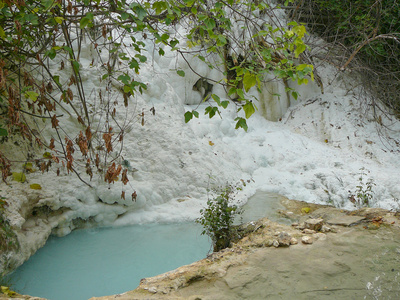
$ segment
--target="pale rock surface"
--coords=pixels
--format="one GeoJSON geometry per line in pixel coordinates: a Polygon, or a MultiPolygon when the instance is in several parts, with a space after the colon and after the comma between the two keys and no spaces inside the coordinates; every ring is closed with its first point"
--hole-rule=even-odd
{"type": "Polygon", "coordinates": [[[307,229],[308,229],[316,231],[320,231],[323,225],[323,219],[321,218],[315,218],[317,219],[312,218],[314,219],[309,219],[304,222],[306,230],[307,229]]]}
{"type": "Polygon", "coordinates": [[[311,244],[315,241],[314,240],[311,236],[303,236],[302,239],[302,243],[305,244],[311,244]]]}

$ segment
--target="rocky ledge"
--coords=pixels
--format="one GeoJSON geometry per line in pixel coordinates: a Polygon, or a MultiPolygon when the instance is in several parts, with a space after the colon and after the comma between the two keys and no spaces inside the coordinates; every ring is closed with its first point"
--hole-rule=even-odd
{"type": "MultiPolygon", "coordinates": [[[[286,209],[279,212],[291,220],[292,226],[280,224],[265,218],[242,225],[243,238],[230,248],[212,254],[200,261],[151,278],[142,279],[138,288],[132,291],[117,295],[91,298],[91,300],[128,299],[294,299],[340,299],[379,299],[383,298],[400,299],[400,214],[381,209],[365,208],[354,211],[346,211],[327,206],[318,205],[287,199],[282,197],[280,201],[286,209]]],[[[39,299],[26,296],[18,296],[22,299],[39,299]]],[[[8,298],[4,294],[0,299],[8,298]]]]}

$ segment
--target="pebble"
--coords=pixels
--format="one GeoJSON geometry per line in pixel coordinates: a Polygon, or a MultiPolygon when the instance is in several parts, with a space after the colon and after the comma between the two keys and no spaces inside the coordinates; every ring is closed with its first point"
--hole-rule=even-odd
{"type": "Polygon", "coordinates": [[[280,246],[290,246],[291,237],[288,233],[283,231],[284,232],[281,232],[278,236],[279,247],[280,246]]]}
{"type": "Polygon", "coordinates": [[[326,238],[326,234],[319,232],[315,234],[314,233],[314,237],[317,241],[318,239],[321,240],[325,240],[326,238]]]}
{"type": "Polygon", "coordinates": [[[302,239],[302,243],[305,244],[312,244],[313,242],[313,238],[309,236],[303,236],[302,239]]]}
{"type": "Polygon", "coordinates": [[[322,227],[320,231],[323,232],[330,232],[331,230],[331,228],[325,225],[322,225],[322,227]]]}
{"type": "Polygon", "coordinates": [[[317,218],[315,219],[309,219],[304,222],[305,228],[317,231],[320,231],[323,225],[324,220],[321,218],[317,218]]]}
{"type": "Polygon", "coordinates": [[[151,293],[155,293],[153,294],[157,293],[157,291],[155,287],[151,287],[147,290],[151,293]]]}

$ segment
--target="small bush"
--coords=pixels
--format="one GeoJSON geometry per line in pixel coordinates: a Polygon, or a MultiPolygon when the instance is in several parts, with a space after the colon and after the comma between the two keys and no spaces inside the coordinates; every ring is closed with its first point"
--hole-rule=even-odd
{"type": "Polygon", "coordinates": [[[241,209],[235,205],[230,204],[236,191],[241,189],[241,187],[229,185],[218,193],[216,197],[207,201],[207,207],[200,210],[201,216],[195,221],[205,227],[201,234],[207,234],[212,240],[214,253],[230,246],[232,241],[236,235],[236,231],[233,227],[233,223],[236,216],[242,213],[241,209]]]}
{"type": "Polygon", "coordinates": [[[353,192],[349,191],[350,194],[349,198],[352,203],[358,208],[365,207],[369,207],[373,198],[374,191],[373,190],[373,186],[375,186],[373,179],[369,178],[365,183],[363,179],[367,176],[367,172],[364,167],[360,169],[359,179],[359,183],[356,187],[355,192],[353,192]]]}

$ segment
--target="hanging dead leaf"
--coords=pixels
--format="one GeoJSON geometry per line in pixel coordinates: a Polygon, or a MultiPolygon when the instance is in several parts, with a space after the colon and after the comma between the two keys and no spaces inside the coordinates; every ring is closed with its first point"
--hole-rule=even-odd
{"type": "Polygon", "coordinates": [[[133,194],[132,192],[132,201],[136,202],[137,196],[137,194],[135,190],[133,194]]]}
{"type": "Polygon", "coordinates": [[[88,141],[90,141],[92,138],[92,134],[90,128],[90,127],[89,125],[86,129],[85,134],[88,141]]]}
{"type": "Polygon", "coordinates": [[[50,93],[53,91],[53,87],[51,82],[49,81],[46,87],[47,92],[50,93]]]}
{"type": "Polygon", "coordinates": [[[77,143],[83,156],[85,156],[86,157],[88,153],[88,145],[86,137],[83,134],[81,130],[78,138],[78,142],[77,143]]]}
{"type": "Polygon", "coordinates": [[[102,28],[102,34],[103,38],[106,38],[107,34],[107,26],[104,24],[102,28]]]}
{"type": "Polygon", "coordinates": [[[105,143],[105,145],[107,152],[108,153],[112,152],[113,149],[111,140],[112,136],[112,134],[110,133],[104,133],[103,135],[103,139],[105,143]]]}
{"type": "Polygon", "coordinates": [[[109,184],[112,183],[117,180],[120,173],[122,169],[122,166],[120,165],[119,164],[117,168],[115,163],[115,161],[108,169],[105,176],[105,181],[109,183],[109,184]]]}
{"type": "Polygon", "coordinates": [[[55,142],[54,138],[51,138],[49,146],[49,147],[52,151],[55,147],[54,142],[55,142]]]}
{"type": "Polygon", "coordinates": [[[127,171],[129,170],[125,169],[124,170],[122,173],[122,177],[121,180],[125,186],[129,181],[129,180],[127,176],[127,171]]]}
{"type": "Polygon", "coordinates": [[[80,124],[85,125],[85,124],[81,116],[77,116],[79,117],[77,119],[80,124]]]}
{"type": "Polygon", "coordinates": [[[59,122],[55,114],[51,117],[51,120],[52,128],[57,128],[59,123],[59,122]]]}
{"type": "Polygon", "coordinates": [[[99,156],[100,155],[96,154],[95,163],[97,169],[99,169],[100,159],[99,160],[99,156]]]}

